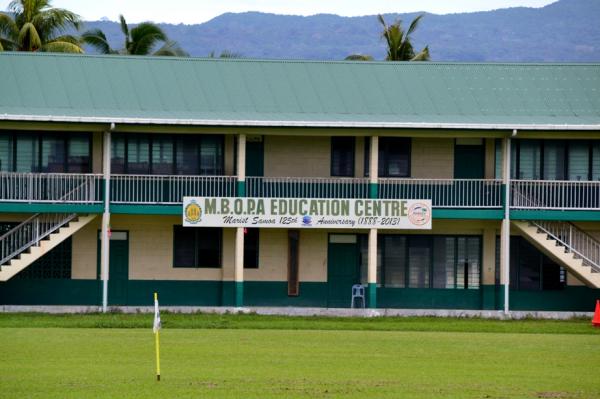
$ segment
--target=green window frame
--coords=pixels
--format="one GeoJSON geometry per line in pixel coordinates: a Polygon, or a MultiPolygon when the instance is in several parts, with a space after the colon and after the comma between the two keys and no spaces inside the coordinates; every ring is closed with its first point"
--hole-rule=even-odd
{"type": "Polygon", "coordinates": [[[335,136],[331,138],[330,175],[333,177],[354,177],[355,169],[355,147],[356,149],[355,137],[351,136],[347,137],[339,137],[335,136]]]}

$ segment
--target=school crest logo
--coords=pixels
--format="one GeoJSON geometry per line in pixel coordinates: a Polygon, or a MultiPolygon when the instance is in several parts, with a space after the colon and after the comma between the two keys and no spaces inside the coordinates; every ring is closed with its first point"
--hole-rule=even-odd
{"type": "Polygon", "coordinates": [[[184,212],[185,222],[192,224],[196,224],[200,222],[202,217],[202,209],[196,201],[193,200],[185,207],[184,212]]]}
{"type": "Polygon", "coordinates": [[[430,207],[423,203],[416,203],[409,207],[408,213],[408,217],[410,221],[413,225],[420,226],[427,224],[431,218],[431,211],[430,207]]]}

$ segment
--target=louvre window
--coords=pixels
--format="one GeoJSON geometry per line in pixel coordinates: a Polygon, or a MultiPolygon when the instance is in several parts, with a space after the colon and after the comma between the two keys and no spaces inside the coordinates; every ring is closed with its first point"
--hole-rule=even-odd
{"type": "Polygon", "coordinates": [[[27,173],[62,173],[66,172],[87,173],[91,172],[91,143],[89,134],[81,133],[62,134],[24,133],[5,133],[0,135],[0,171],[11,171],[27,173]]]}
{"type": "Polygon", "coordinates": [[[588,142],[574,142],[569,142],[568,151],[568,160],[569,180],[576,181],[588,180],[590,148],[588,142]]]}
{"type": "MultiPolygon", "coordinates": [[[[410,138],[386,137],[379,137],[378,171],[379,177],[410,177],[410,153],[411,143],[410,138]]],[[[365,176],[369,176],[370,152],[370,139],[365,139],[365,176]]]]}
{"type": "Polygon", "coordinates": [[[348,177],[354,177],[354,165],[355,143],[355,137],[331,137],[331,176],[348,177]]]}
{"type": "Polygon", "coordinates": [[[134,135],[116,135],[112,141],[112,148],[111,171],[115,174],[195,175],[223,175],[223,139],[219,136],[212,136],[134,135]]]}
{"type": "Polygon", "coordinates": [[[244,268],[259,268],[259,228],[245,228],[244,243],[244,268]]]}
{"type": "MultiPolygon", "coordinates": [[[[481,263],[481,237],[477,236],[402,235],[380,235],[378,249],[378,280],[383,287],[390,288],[428,288],[451,289],[478,289],[480,285],[481,263]]],[[[366,236],[362,241],[361,250],[361,269],[362,281],[366,275],[367,261],[366,236]]]]}
{"type": "Polygon", "coordinates": [[[173,261],[173,267],[217,268],[221,268],[221,262],[222,234],[222,228],[194,228],[179,226],[174,226],[173,241],[174,252],[173,261]]]}

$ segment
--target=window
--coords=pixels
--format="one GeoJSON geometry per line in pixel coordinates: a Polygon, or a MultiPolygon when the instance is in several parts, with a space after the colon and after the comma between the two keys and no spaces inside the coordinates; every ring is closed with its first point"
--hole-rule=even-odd
{"type": "Polygon", "coordinates": [[[45,134],[23,132],[25,133],[6,133],[0,134],[0,171],[8,171],[30,173],[61,173],[65,172],[86,173],[91,172],[91,142],[89,134],[83,133],[74,133],[57,135],[49,133],[45,134]]]}
{"type": "Polygon", "coordinates": [[[111,172],[117,174],[198,175],[223,175],[223,136],[212,136],[208,135],[198,136],[148,135],[130,134],[132,135],[115,135],[112,141],[111,157],[111,172]]]}
{"type": "MultiPolygon", "coordinates": [[[[511,147],[512,152],[511,177],[526,180],[564,180],[577,181],[600,180],[600,145],[597,141],[573,140],[568,142],[561,140],[514,140],[511,147]]],[[[496,162],[497,174],[501,167],[498,156],[496,162]]],[[[499,144],[497,143],[497,152],[499,144]]]]}
{"type": "MultiPolygon", "coordinates": [[[[522,237],[514,236],[510,238],[510,288],[516,290],[555,290],[564,288],[566,281],[566,274],[565,270],[534,247],[522,237]]],[[[496,260],[497,268],[500,269],[500,251],[496,251],[496,260]]],[[[499,238],[497,241],[499,247],[499,238]]]]}
{"type": "MultiPolygon", "coordinates": [[[[378,279],[383,287],[400,288],[479,289],[481,268],[481,237],[475,236],[399,235],[381,235],[378,250],[378,279]]],[[[367,259],[367,245],[361,245],[361,259],[367,259]]],[[[365,261],[361,261],[361,268],[366,269],[365,261]]]]}
{"type": "MultiPolygon", "coordinates": [[[[410,177],[410,151],[411,143],[410,138],[388,137],[379,137],[378,171],[379,177],[410,177]]],[[[365,176],[369,176],[370,152],[370,139],[365,139],[365,176]]]]}
{"type": "Polygon", "coordinates": [[[355,137],[331,137],[331,176],[348,177],[354,177],[354,165],[355,143],[355,137]]]}
{"type": "Polygon", "coordinates": [[[174,226],[173,241],[174,252],[173,261],[173,267],[221,268],[221,263],[222,233],[222,228],[194,228],[179,226],[174,226]]]}
{"type": "Polygon", "coordinates": [[[299,231],[295,230],[289,230],[288,233],[288,296],[298,296],[299,294],[299,231]]]}
{"type": "Polygon", "coordinates": [[[244,245],[244,268],[259,268],[259,228],[245,228],[244,245]]]}

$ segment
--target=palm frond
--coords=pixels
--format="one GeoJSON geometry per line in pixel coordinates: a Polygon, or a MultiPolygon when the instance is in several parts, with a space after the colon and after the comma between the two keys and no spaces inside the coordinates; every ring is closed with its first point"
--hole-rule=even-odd
{"type": "Polygon", "coordinates": [[[158,42],[167,42],[168,40],[166,35],[158,25],[149,22],[141,23],[131,30],[131,41],[130,46],[128,49],[129,53],[133,55],[147,55],[151,53],[152,49],[156,46],[158,42]]]}
{"type": "Polygon", "coordinates": [[[87,31],[82,34],[81,38],[84,43],[89,45],[95,49],[102,54],[113,54],[115,51],[111,49],[105,34],[102,30],[98,29],[93,29],[87,31]]]}
{"type": "Polygon", "coordinates": [[[7,38],[15,39],[18,35],[19,29],[12,17],[5,13],[0,13],[0,35],[1,35],[7,38]]]}
{"type": "Polygon", "coordinates": [[[411,58],[410,61],[428,61],[430,60],[430,56],[428,46],[425,47],[425,48],[411,58]]]}
{"type": "Polygon", "coordinates": [[[19,46],[22,51],[35,51],[39,49],[42,45],[41,40],[36,28],[32,23],[28,22],[23,25],[19,32],[18,39],[19,46]]]}
{"type": "Polygon", "coordinates": [[[421,19],[423,18],[424,14],[422,14],[418,16],[412,21],[406,34],[408,36],[410,36],[417,28],[421,19]]]}
{"type": "Polygon", "coordinates": [[[153,55],[158,56],[172,56],[187,57],[190,55],[180,47],[176,42],[172,41],[167,41],[163,46],[153,53],[153,55]]]}
{"type": "Polygon", "coordinates": [[[64,41],[55,41],[44,44],[41,48],[41,51],[45,52],[64,53],[74,53],[79,54],[84,53],[83,49],[79,46],[70,42],[64,41]]]}

